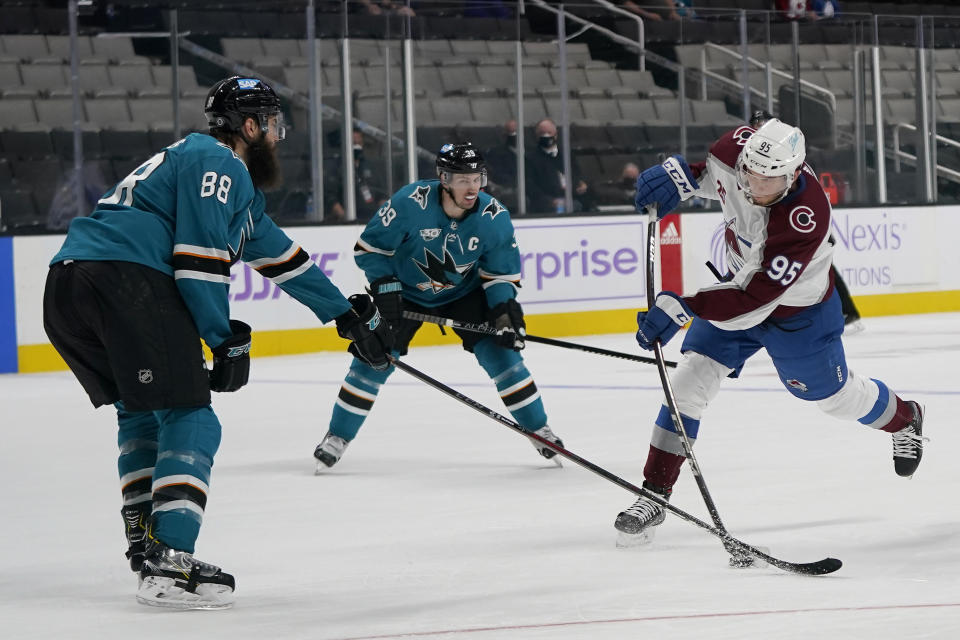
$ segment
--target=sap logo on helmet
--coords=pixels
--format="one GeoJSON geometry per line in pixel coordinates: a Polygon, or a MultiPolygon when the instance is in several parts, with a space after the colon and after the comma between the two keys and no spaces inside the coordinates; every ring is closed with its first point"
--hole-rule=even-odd
{"type": "Polygon", "coordinates": [[[251,89],[256,87],[260,82],[258,79],[246,78],[238,79],[238,87],[242,89],[251,89]]]}
{"type": "Polygon", "coordinates": [[[442,146],[440,150],[440,153],[444,153],[449,151],[452,150],[454,145],[450,143],[447,143],[442,146]]]}
{"type": "Polygon", "coordinates": [[[796,152],[796,148],[799,141],[800,137],[799,131],[795,130],[794,132],[787,141],[792,151],[796,152]]]}

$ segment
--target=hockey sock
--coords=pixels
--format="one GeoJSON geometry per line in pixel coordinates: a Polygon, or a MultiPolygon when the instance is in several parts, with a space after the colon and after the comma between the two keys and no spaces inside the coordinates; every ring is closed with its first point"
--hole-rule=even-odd
{"type": "Polygon", "coordinates": [[[157,443],[159,424],[153,412],[127,412],[121,402],[117,402],[118,430],[118,445],[120,452],[118,459],[118,468],[124,507],[140,507],[149,512],[152,490],[152,478],[157,457],[157,443]]]}
{"type": "Polygon", "coordinates": [[[214,456],[220,444],[221,426],[210,405],[202,408],[173,409],[154,412],[160,423],[158,456],[153,478],[153,535],[172,548],[192,553],[203,518],[214,456]]]}
{"type": "Polygon", "coordinates": [[[330,433],[349,442],[354,439],[372,408],[381,387],[396,368],[392,366],[382,371],[377,371],[361,360],[354,358],[338,394],[329,424],[330,433]]]}
{"type": "Polygon", "coordinates": [[[548,421],[541,397],[532,376],[527,369],[520,354],[514,351],[499,347],[490,340],[483,340],[475,346],[474,351],[477,360],[494,382],[500,396],[508,410],[520,426],[529,431],[534,431],[546,425],[548,421]]]}
{"type": "Polygon", "coordinates": [[[644,477],[646,481],[658,488],[658,493],[669,495],[679,476],[680,471],[686,458],[682,455],[671,453],[650,445],[649,451],[644,470],[644,477]]]}

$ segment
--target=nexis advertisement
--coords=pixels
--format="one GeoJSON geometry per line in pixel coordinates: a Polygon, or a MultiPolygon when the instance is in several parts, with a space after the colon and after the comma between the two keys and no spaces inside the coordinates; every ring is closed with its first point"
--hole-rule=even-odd
{"type": "MultiPolygon", "coordinates": [[[[833,210],[830,231],[835,242],[834,262],[853,295],[863,295],[952,290],[960,287],[960,277],[942,270],[943,259],[955,251],[949,247],[949,239],[957,237],[960,228],[955,209],[943,207],[902,207],[898,208],[833,210]]],[[[703,262],[710,259],[722,272],[726,271],[722,219],[719,213],[683,215],[682,221],[684,288],[688,293],[716,281],[703,262]]]]}
{"type": "MultiPolygon", "coordinates": [[[[515,221],[516,235],[521,252],[523,279],[519,297],[527,313],[536,314],[645,306],[644,254],[645,220],[639,216],[608,216],[610,217],[530,220],[515,221]]],[[[246,265],[237,264],[232,269],[230,294],[232,314],[261,323],[258,328],[283,329],[317,326],[312,314],[246,265]]],[[[287,233],[311,255],[312,259],[341,290],[347,293],[360,291],[367,283],[354,262],[352,249],[362,228],[358,227],[290,228],[287,233]]]]}

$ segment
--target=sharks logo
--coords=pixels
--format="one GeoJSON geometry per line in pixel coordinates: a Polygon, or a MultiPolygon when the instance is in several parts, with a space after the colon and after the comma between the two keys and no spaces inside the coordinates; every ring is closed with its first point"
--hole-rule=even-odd
{"type": "Polygon", "coordinates": [[[495,219],[498,214],[507,210],[504,206],[495,199],[491,199],[490,203],[482,210],[481,215],[489,214],[491,217],[491,219],[495,219]]]}
{"type": "Polygon", "coordinates": [[[418,283],[417,287],[422,291],[432,290],[434,294],[453,288],[462,283],[469,271],[476,262],[471,262],[464,265],[458,265],[448,250],[444,246],[443,253],[443,260],[428,249],[424,249],[424,264],[414,259],[413,261],[423,274],[428,278],[427,282],[418,283]]]}
{"type": "Polygon", "coordinates": [[[419,185],[408,197],[418,203],[422,210],[425,210],[427,206],[427,200],[431,187],[428,185],[419,185]]]}

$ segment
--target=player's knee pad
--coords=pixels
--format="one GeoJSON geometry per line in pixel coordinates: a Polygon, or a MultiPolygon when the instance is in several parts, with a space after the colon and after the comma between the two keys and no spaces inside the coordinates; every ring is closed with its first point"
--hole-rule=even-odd
{"type": "Polygon", "coordinates": [[[687,352],[682,357],[675,371],[670,375],[670,379],[679,412],[684,416],[694,419],[699,420],[704,409],[718,392],[722,381],[730,372],[730,368],[704,355],[694,352],[687,352]]]}
{"type": "Polygon", "coordinates": [[[818,406],[823,412],[840,419],[859,419],[868,414],[877,401],[880,391],[879,386],[870,378],[856,374],[853,370],[848,370],[848,378],[840,390],[832,395],[816,402],[818,406]]]}
{"type": "Polygon", "coordinates": [[[195,456],[189,461],[202,468],[212,466],[213,458],[220,445],[221,437],[221,425],[211,406],[204,407],[160,410],[154,412],[160,424],[158,465],[163,457],[176,456],[187,458],[195,456]]]}

